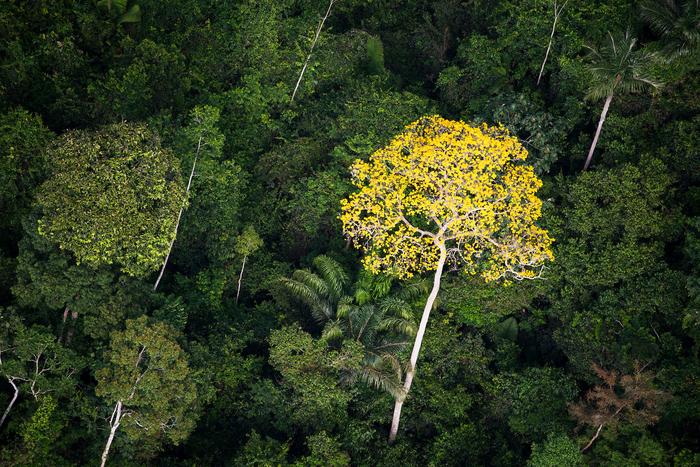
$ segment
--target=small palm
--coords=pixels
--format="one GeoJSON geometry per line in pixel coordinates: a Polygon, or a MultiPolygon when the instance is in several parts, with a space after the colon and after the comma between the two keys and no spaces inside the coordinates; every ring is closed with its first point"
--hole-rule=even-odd
{"type": "Polygon", "coordinates": [[[650,67],[657,58],[655,54],[642,49],[635,49],[637,41],[628,31],[623,35],[616,37],[609,33],[609,39],[605,46],[598,49],[589,47],[590,52],[588,69],[590,77],[590,82],[586,98],[590,100],[606,99],[604,105],[592,143],[584,167],[584,171],[588,168],[597,144],[609,107],[614,95],[640,92],[661,87],[662,83],[651,76],[649,72],[650,67]]]}
{"type": "Polygon", "coordinates": [[[642,49],[635,49],[637,41],[628,31],[623,35],[616,37],[609,33],[609,41],[605,46],[598,49],[590,48],[590,62],[588,68],[591,80],[586,97],[592,100],[599,100],[614,94],[623,94],[639,92],[649,88],[658,88],[663,84],[652,77],[648,71],[657,56],[642,49]]]}
{"type": "MultiPolygon", "coordinates": [[[[402,367],[398,355],[409,343],[416,330],[412,308],[405,299],[410,297],[388,296],[377,297],[372,294],[378,284],[368,284],[364,276],[355,287],[354,294],[350,294],[349,277],[340,264],[322,254],[313,260],[315,272],[307,269],[294,271],[291,279],[283,278],[282,282],[293,297],[305,304],[316,321],[324,325],[322,337],[333,345],[349,340],[357,341],[365,350],[360,370],[348,371],[345,377],[348,382],[360,381],[386,391],[396,397],[402,392],[402,367]]],[[[415,287],[406,290],[419,289],[415,287]]]]}
{"type": "Polygon", "coordinates": [[[314,258],[313,265],[317,272],[306,269],[296,270],[290,278],[281,278],[282,282],[293,297],[308,306],[312,315],[317,322],[322,323],[334,318],[339,303],[349,292],[349,277],[341,265],[328,256],[321,255],[314,258]]]}

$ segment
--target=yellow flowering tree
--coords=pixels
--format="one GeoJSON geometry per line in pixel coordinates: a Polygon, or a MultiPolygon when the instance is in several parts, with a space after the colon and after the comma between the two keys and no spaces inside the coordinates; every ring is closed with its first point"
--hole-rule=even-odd
{"type": "Polygon", "coordinates": [[[402,405],[410,389],[429,315],[439,290],[443,268],[462,269],[472,274],[481,274],[488,282],[502,278],[520,280],[541,277],[545,261],[553,258],[550,248],[552,241],[547,232],[535,224],[541,213],[541,202],[535,194],[542,184],[531,167],[522,163],[528,157],[525,148],[504,127],[474,126],[429,115],[411,124],[385,147],[373,153],[368,162],[357,160],[352,167],[353,184],[359,189],[341,202],[341,220],[346,234],[364,254],[365,267],[375,273],[383,271],[405,278],[418,273],[435,271],[433,287],[425,305],[403,384],[404,391],[396,399],[389,441],[394,441],[398,429],[402,405]]]}

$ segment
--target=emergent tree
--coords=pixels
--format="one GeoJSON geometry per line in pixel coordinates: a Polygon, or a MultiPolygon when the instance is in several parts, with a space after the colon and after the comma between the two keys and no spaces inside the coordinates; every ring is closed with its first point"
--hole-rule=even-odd
{"type": "Polygon", "coordinates": [[[534,195],[542,184],[531,167],[519,163],[527,158],[527,150],[502,127],[474,126],[430,115],[411,124],[385,147],[375,152],[368,162],[357,160],[352,167],[353,181],[359,190],[342,201],[341,221],[348,236],[365,254],[363,261],[366,268],[374,272],[386,271],[403,278],[427,271],[435,271],[433,285],[422,314],[404,381],[404,396],[396,399],[389,440],[393,441],[397,434],[403,402],[410,389],[415,374],[417,361],[429,316],[438,293],[445,264],[455,268],[462,267],[470,274],[480,273],[488,281],[504,278],[519,280],[541,277],[545,260],[552,259],[550,247],[552,240],[544,230],[534,224],[540,216],[542,202],[534,195]]]}

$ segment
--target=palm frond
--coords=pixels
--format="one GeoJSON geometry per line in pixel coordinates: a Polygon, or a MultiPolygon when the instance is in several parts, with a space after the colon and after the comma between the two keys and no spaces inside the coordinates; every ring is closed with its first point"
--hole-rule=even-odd
{"type": "Polygon", "coordinates": [[[387,392],[395,398],[404,397],[405,393],[402,383],[402,374],[401,365],[395,357],[387,354],[370,361],[366,362],[359,371],[356,378],[368,385],[387,392]]]}
{"type": "Polygon", "coordinates": [[[326,299],[330,298],[330,294],[331,294],[329,286],[321,277],[307,269],[301,269],[295,271],[292,275],[292,279],[306,285],[315,292],[318,296],[326,299]]]}
{"type": "Polygon", "coordinates": [[[313,261],[314,266],[319,272],[321,276],[329,288],[329,292],[336,299],[342,297],[349,282],[349,278],[343,267],[338,262],[327,256],[323,255],[318,255],[313,261]]]}
{"type": "Polygon", "coordinates": [[[292,297],[308,306],[312,315],[317,322],[322,322],[332,317],[331,308],[327,301],[314,290],[305,283],[297,280],[286,278],[281,278],[280,280],[292,297]]]}
{"type": "Polygon", "coordinates": [[[648,88],[659,88],[662,84],[659,80],[653,78],[649,71],[651,67],[658,59],[657,55],[643,50],[636,50],[637,40],[628,31],[618,36],[608,33],[609,38],[607,43],[598,49],[587,47],[589,49],[587,70],[590,78],[588,91],[586,97],[590,100],[598,100],[610,97],[619,92],[626,93],[643,91],[648,88]]]}
{"type": "Polygon", "coordinates": [[[329,342],[336,342],[342,340],[344,333],[342,327],[338,321],[329,321],[325,326],[322,332],[322,338],[329,342]]]}
{"type": "Polygon", "coordinates": [[[416,323],[412,320],[408,320],[398,317],[386,317],[379,322],[377,326],[377,330],[386,332],[390,332],[411,337],[415,336],[417,330],[416,323]]]}
{"type": "Polygon", "coordinates": [[[345,296],[340,299],[337,306],[336,313],[336,317],[344,319],[348,317],[352,310],[355,305],[354,305],[351,297],[345,296]]]}

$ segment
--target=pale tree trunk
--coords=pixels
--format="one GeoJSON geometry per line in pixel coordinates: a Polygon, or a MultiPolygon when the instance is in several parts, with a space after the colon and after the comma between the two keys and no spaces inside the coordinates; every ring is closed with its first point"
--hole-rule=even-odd
{"type": "Polygon", "coordinates": [[[106,463],[111,445],[115,436],[116,432],[119,427],[122,417],[122,401],[118,400],[116,405],[111,419],[110,420],[110,434],[107,441],[101,457],[101,467],[104,467],[106,463]]]}
{"type": "Polygon", "coordinates": [[[599,436],[601,431],[604,426],[604,424],[600,424],[596,432],[592,438],[585,447],[581,449],[581,452],[585,452],[595,441],[599,436]]]}
{"type": "Polygon", "coordinates": [[[242,268],[239,275],[237,291],[236,298],[236,304],[238,304],[242,280],[243,275],[247,257],[247,255],[245,255],[243,259],[242,266],[242,268]]]}
{"type": "Polygon", "coordinates": [[[406,396],[408,395],[416,370],[417,362],[432,307],[439,292],[441,279],[447,253],[444,244],[439,245],[440,251],[440,255],[437,268],[435,272],[433,286],[426,302],[415,340],[410,359],[410,363],[406,373],[403,389],[403,395],[397,398],[396,397],[389,439],[390,444],[395,440],[399,426],[402,407],[406,396]]]}
{"type": "Polygon", "coordinates": [[[8,381],[12,386],[14,390],[14,394],[1,419],[0,420],[0,428],[2,427],[5,421],[18,397],[19,389],[12,378],[8,378],[8,381]]]}
{"type": "Polygon", "coordinates": [[[69,307],[67,304],[66,306],[63,313],[61,326],[58,338],[58,342],[61,342],[63,338],[63,334],[65,329],[67,319],[69,315],[69,307]]]}
{"type": "Polygon", "coordinates": [[[76,322],[78,317],[78,312],[76,311],[72,311],[71,314],[71,321],[66,335],[65,344],[69,345],[72,339],[75,329],[76,322]]]}
{"type": "Polygon", "coordinates": [[[200,135],[194,160],[186,189],[186,196],[178,215],[174,232],[169,245],[168,251],[161,269],[153,288],[154,292],[157,289],[166,268],[177,234],[180,222],[185,206],[185,204],[189,198],[189,194],[198,157],[201,148],[202,136],[200,135]]]}
{"type": "Polygon", "coordinates": [[[554,12],[554,19],[552,29],[550,36],[549,41],[544,59],[539,73],[537,81],[537,85],[539,85],[541,80],[548,57],[553,43],[553,39],[555,32],[557,23],[560,16],[568,0],[565,1],[561,7],[557,7],[557,2],[554,0],[553,4],[554,12]]]}
{"type": "Polygon", "coordinates": [[[310,50],[301,71],[292,94],[290,101],[290,103],[293,102],[303,77],[313,53],[314,48],[319,38],[321,31],[326,20],[329,16],[333,5],[336,0],[330,0],[325,16],[321,20],[316,32],[315,36],[312,42],[310,50]]]}
{"type": "Polygon", "coordinates": [[[613,98],[613,94],[612,93],[607,96],[604,105],[597,128],[594,138],[587,157],[583,170],[587,170],[590,164],[598,141],[602,128],[604,122],[609,109],[610,104],[613,98]]]}
{"type": "MultiPolygon", "coordinates": [[[[581,452],[584,452],[591,447],[596,440],[599,436],[606,422],[602,422],[598,427],[594,435],[585,447],[581,449],[581,452]]],[[[619,407],[616,411],[608,421],[618,416],[620,413],[625,407],[624,405],[620,407],[619,407]]]]}

